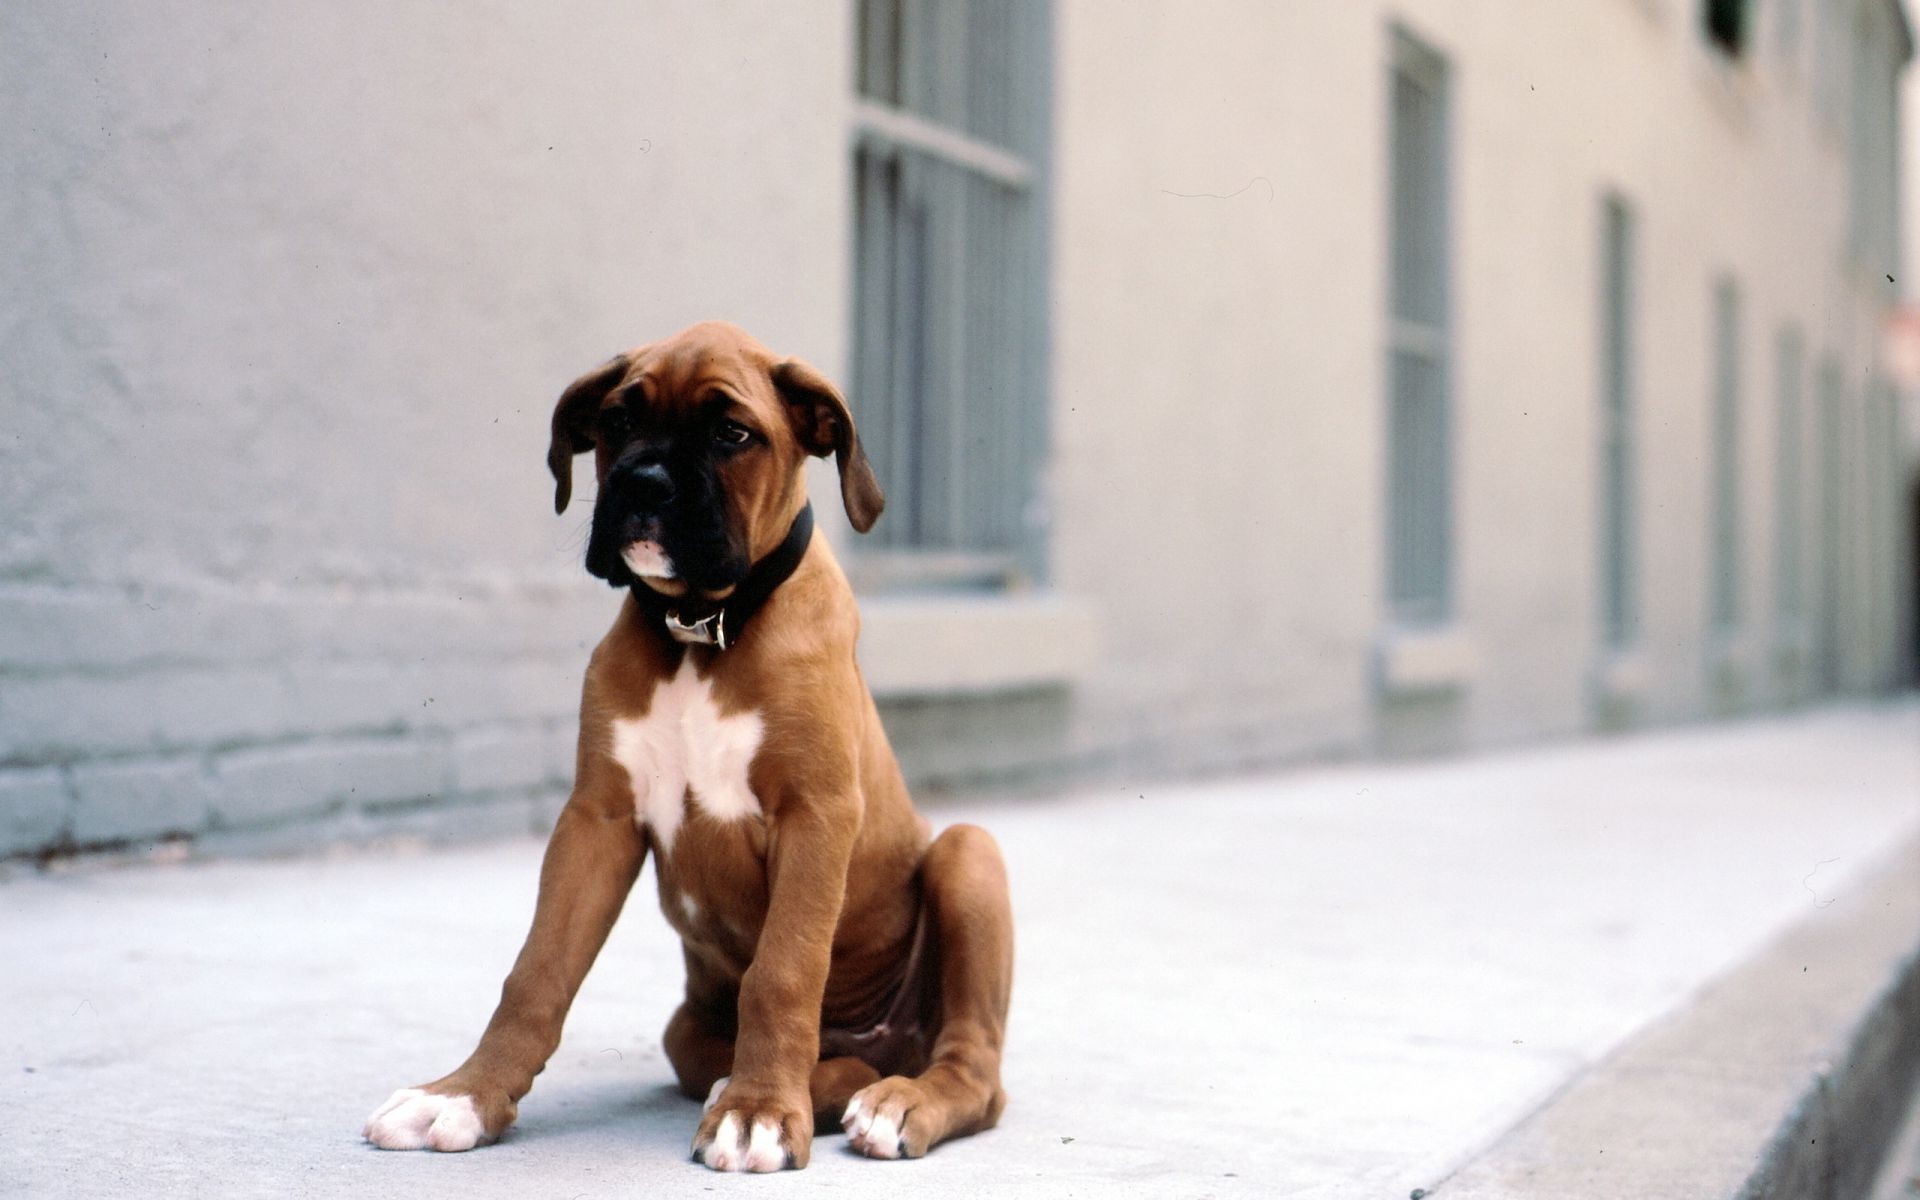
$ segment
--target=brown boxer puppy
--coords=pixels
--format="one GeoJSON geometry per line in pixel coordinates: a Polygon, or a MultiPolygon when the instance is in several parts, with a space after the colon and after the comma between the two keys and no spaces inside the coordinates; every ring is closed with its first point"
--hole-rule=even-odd
{"type": "Polygon", "coordinates": [[[998,1073],[1011,984],[1013,941],[1006,877],[996,844],[981,828],[955,825],[935,840],[911,802],[854,656],[859,619],[850,587],[823,537],[814,533],[801,470],[808,455],[835,454],[846,513],[857,530],[870,529],[884,503],[841,393],[807,363],[779,358],[734,326],[711,322],[618,357],[568,387],[554,412],[549,456],[559,512],[569,503],[573,455],[594,450],[599,486],[587,556],[588,570],[629,594],[585,673],[575,785],[547,847],[531,930],[476,1050],[449,1076],[396,1093],[369,1118],[363,1135],[380,1148],[460,1151],[498,1139],[559,1041],[564,1016],[651,850],[663,912],[683,941],[687,989],[662,1038],[682,1091],[708,1103],[692,1142],[695,1159],[717,1170],[767,1171],[807,1165],[816,1121],[840,1121],[854,1149],[875,1158],[918,1157],[943,1140],[993,1127],[1006,1101],[998,1073]]]}

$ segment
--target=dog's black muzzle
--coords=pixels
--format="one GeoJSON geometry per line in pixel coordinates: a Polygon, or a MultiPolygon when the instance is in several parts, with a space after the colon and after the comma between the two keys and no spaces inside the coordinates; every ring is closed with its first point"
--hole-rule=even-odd
{"type": "Polygon", "coordinates": [[[750,568],[744,548],[737,545],[726,529],[725,506],[712,470],[696,464],[673,464],[654,452],[626,454],[612,466],[595,507],[586,561],[588,572],[616,587],[629,587],[638,582],[623,560],[623,551],[636,540],[656,541],[673,565],[676,577],[697,591],[710,592],[736,586],[750,568]]]}

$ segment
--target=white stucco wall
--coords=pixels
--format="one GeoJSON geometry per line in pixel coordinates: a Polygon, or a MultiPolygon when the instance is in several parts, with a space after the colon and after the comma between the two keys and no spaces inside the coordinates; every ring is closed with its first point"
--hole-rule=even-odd
{"type": "Polygon", "coordinates": [[[1368,676],[1358,652],[1373,629],[1378,541],[1375,453],[1381,417],[1376,311],[1384,259],[1371,210],[1383,161],[1366,112],[1379,105],[1378,46],[1347,5],[1067,5],[1060,12],[1056,154],[1055,398],[1060,582],[1101,597],[1108,654],[1090,688],[1083,730],[1092,745],[1158,745],[1163,754],[1189,739],[1311,750],[1355,743],[1368,714],[1368,676]]]}
{"type": "MultiPolygon", "coordinates": [[[[844,378],[850,314],[851,3],[162,5],[25,0],[0,13],[0,375],[0,853],[212,829],[445,829],[448,798],[475,829],[537,823],[569,776],[578,670],[615,600],[577,568],[586,508],[555,520],[542,458],[552,397],[616,348],[720,315],[844,378]]],[[[1600,197],[1619,189],[1638,215],[1643,721],[1791,702],[1805,682],[1776,668],[1773,593],[1775,335],[1790,320],[1807,334],[1809,377],[1827,353],[1843,364],[1854,445],[1886,283],[1848,256],[1845,130],[1821,122],[1812,25],[1795,66],[1780,61],[1767,4],[1748,67],[1719,63],[1684,0],[1059,3],[1053,76],[1051,556],[1057,597],[991,614],[894,608],[868,647],[875,680],[916,699],[889,708],[903,749],[954,777],[1018,764],[1133,772],[1559,735],[1596,726],[1600,197]],[[1421,647],[1424,671],[1464,669],[1464,685],[1417,737],[1382,695],[1387,32],[1395,18],[1450,58],[1453,103],[1457,613],[1450,639],[1421,647]],[[1717,688],[1707,632],[1712,284],[1730,270],[1742,286],[1743,641],[1738,689],[1717,688]],[[978,675],[1023,682],[1085,660],[1086,612],[1098,616],[1099,652],[1068,692],[981,699],[978,675]],[[977,693],[963,713],[924,693],[932,629],[947,673],[977,693]]],[[[1903,567],[1885,521],[1846,534],[1845,682],[1864,689],[1892,679],[1904,638],[1903,567]]]]}
{"type": "Polygon", "coordinates": [[[0,315],[0,410],[0,813],[0,847],[328,815],[351,824],[369,799],[407,806],[457,791],[481,797],[475,821],[525,822],[529,796],[567,775],[581,652],[603,629],[614,598],[577,568],[586,508],[556,520],[543,458],[551,403],[564,383],[621,347],[721,314],[837,373],[847,324],[846,165],[850,14],[839,4],[166,4],[30,0],[0,8],[0,315]]]}
{"type": "MultiPolygon", "coordinates": [[[[1383,597],[1386,84],[1392,20],[1448,55],[1453,89],[1457,623],[1477,663],[1457,701],[1457,745],[1574,732],[1596,723],[1600,238],[1602,195],[1622,191],[1638,215],[1640,523],[1645,719],[1684,719],[1727,705],[1712,689],[1707,631],[1713,282],[1729,271],[1741,285],[1742,678],[1735,707],[1787,702],[1804,684],[1774,670],[1775,343],[1784,322],[1805,331],[1811,371],[1828,352],[1845,364],[1852,430],[1893,266],[1848,261],[1845,134],[1817,116],[1811,28],[1794,63],[1783,62],[1767,5],[1746,66],[1730,67],[1698,36],[1694,5],[1654,0],[1542,5],[1420,0],[1397,4],[1111,6],[1087,1],[1062,5],[1059,76],[1056,378],[1062,580],[1102,597],[1111,647],[1078,727],[1086,752],[1148,740],[1177,755],[1204,744],[1216,755],[1366,750],[1384,738],[1373,665],[1388,624],[1383,597]]],[[[1847,681],[1864,687],[1885,679],[1897,661],[1891,576],[1867,579],[1869,559],[1891,555],[1884,531],[1848,543],[1847,681]]]]}

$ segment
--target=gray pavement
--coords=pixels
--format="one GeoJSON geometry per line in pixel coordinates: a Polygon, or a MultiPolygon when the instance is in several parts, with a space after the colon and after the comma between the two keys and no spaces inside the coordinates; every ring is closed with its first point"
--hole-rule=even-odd
{"type": "Polygon", "coordinates": [[[657,1037],[679,986],[679,962],[646,880],[579,999],[564,1044],[503,1144],[458,1156],[377,1152],[359,1141],[361,1118],[392,1090],[457,1064],[484,1022],[529,916],[539,845],[532,841],[428,852],[342,852],[320,858],[12,873],[0,900],[0,1193],[36,1196],[695,1196],[749,1189],[760,1195],[1403,1197],[1442,1179],[1622,1042],[1860,880],[1920,830],[1920,707],[1909,701],[1427,765],[1357,765],[1230,781],[1091,790],[1062,798],[940,808],[935,821],[980,820],[1000,836],[1013,872],[1020,955],[1006,1077],[1011,1103],[1000,1129],[904,1164],[858,1160],[827,1137],[806,1172],[756,1178],[717,1176],[685,1161],[698,1106],[673,1094],[657,1037]]]}

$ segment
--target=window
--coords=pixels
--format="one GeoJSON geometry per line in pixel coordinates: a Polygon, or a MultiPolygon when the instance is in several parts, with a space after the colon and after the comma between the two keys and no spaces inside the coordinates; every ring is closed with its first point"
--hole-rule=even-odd
{"type": "Polygon", "coordinates": [[[1449,102],[1446,64],[1436,52],[1396,32],[1390,91],[1388,397],[1388,595],[1394,618],[1407,623],[1439,623],[1451,615],[1452,530],[1450,484],[1449,180],[1448,176],[1449,102]]]}
{"type": "Polygon", "coordinates": [[[1815,95],[1818,118],[1827,130],[1837,133],[1843,127],[1846,114],[1849,26],[1840,0],[1813,0],[1812,27],[1815,39],[1815,95]]]}
{"type": "Polygon", "coordinates": [[[1843,477],[1842,408],[1845,401],[1845,373],[1838,357],[1827,355],[1820,370],[1818,404],[1820,473],[1818,562],[1820,587],[1819,616],[1814,642],[1814,673],[1820,691],[1835,691],[1841,683],[1843,542],[1847,535],[1843,477]]]}
{"type": "Polygon", "coordinates": [[[1003,0],[938,5],[929,0],[861,0],[858,11],[856,131],[853,168],[856,207],[853,400],[867,450],[888,496],[888,512],[861,555],[872,565],[899,551],[916,581],[991,582],[1038,569],[1035,484],[1045,433],[1043,179],[1048,6],[1003,0]]]}
{"type": "Polygon", "coordinates": [[[1776,41],[1781,58],[1790,64],[1797,62],[1800,52],[1802,21],[1802,7],[1806,0],[1776,0],[1776,41]]]}
{"type": "Polygon", "coordinates": [[[1712,419],[1711,569],[1710,610],[1711,627],[1725,635],[1736,630],[1740,619],[1740,483],[1738,453],[1739,342],[1738,338],[1739,302],[1737,287],[1731,280],[1722,280],[1714,290],[1715,366],[1712,419]]]}
{"type": "Polygon", "coordinates": [[[1805,505],[1803,484],[1805,455],[1803,401],[1805,366],[1804,340],[1796,329],[1782,330],[1777,345],[1776,478],[1776,614],[1783,630],[1797,635],[1805,614],[1803,527],[1805,505]]]}
{"type": "Polygon", "coordinates": [[[1864,488],[1860,525],[1861,553],[1865,575],[1865,611],[1862,623],[1870,669],[1877,681],[1884,664],[1880,655],[1895,644],[1892,601],[1896,595],[1893,568],[1899,557],[1900,532],[1897,522],[1898,475],[1886,469],[1899,464],[1900,454],[1888,455],[1886,446],[1899,444],[1895,392],[1889,384],[1875,379],[1863,398],[1865,409],[1862,415],[1861,475],[1864,488]]]}
{"type": "Polygon", "coordinates": [[[1856,262],[1879,275],[1896,272],[1899,151],[1896,112],[1900,68],[1899,33],[1886,6],[1874,5],[1857,8],[1851,30],[1851,114],[1847,129],[1850,194],[1850,241],[1856,262]]]}
{"type": "Polygon", "coordinates": [[[1638,614],[1635,575],[1633,404],[1634,352],[1632,325],[1634,298],[1633,258],[1634,232],[1632,213],[1623,200],[1614,197],[1604,203],[1602,236],[1601,349],[1601,599],[1603,636],[1608,650],[1624,650],[1637,640],[1638,614]]]}
{"type": "Polygon", "coordinates": [[[1748,42],[1750,21],[1749,0],[1703,0],[1702,12],[1705,32],[1709,40],[1730,56],[1737,57],[1744,53],[1748,42]]]}

